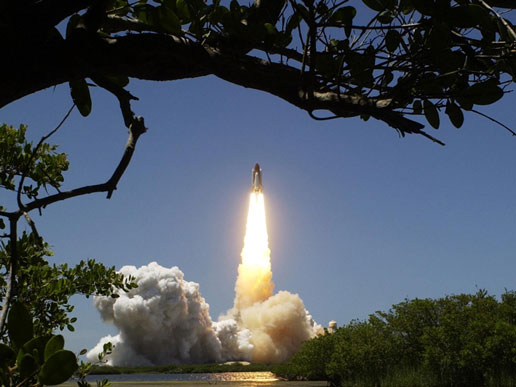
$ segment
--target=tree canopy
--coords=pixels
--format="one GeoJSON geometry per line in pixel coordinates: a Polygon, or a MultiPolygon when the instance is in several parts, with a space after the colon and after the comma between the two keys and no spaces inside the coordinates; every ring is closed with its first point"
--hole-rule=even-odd
{"type": "Polygon", "coordinates": [[[516,342],[516,292],[504,291],[499,300],[480,289],[476,294],[461,294],[434,299],[408,299],[395,305],[387,312],[379,311],[370,315],[366,321],[354,321],[337,329],[335,333],[323,335],[305,342],[301,350],[293,356],[283,372],[288,376],[302,376],[314,380],[328,380],[332,386],[409,386],[413,387],[456,386],[513,386],[516,379],[516,360],[514,353],[516,342]]]}
{"type": "Polygon", "coordinates": [[[506,11],[495,7],[515,8],[516,2],[509,0],[377,0],[352,1],[342,0],[256,0],[250,6],[238,1],[204,0],[19,0],[0,3],[1,42],[8,56],[0,73],[0,107],[36,91],[69,82],[72,97],[82,115],[88,115],[92,105],[88,87],[98,86],[111,92],[119,101],[125,124],[129,127],[136,120],[129,103],[135,98],[126,89],[129,78],[166,81],[213,75],[240,86],[261,90],[276,96],[306,111],[316,120],[359,116],[366,121],[371,116],[388,124],[401,134],[416,133],[442,144],[434,135],[424,131],[421,118],[437,129],[444,112],[455,127],[463,125],[464,110],[484,115],[476,106],[489,105],[501,99],[516,75],[515,43],[516,34],[506,11]]]}

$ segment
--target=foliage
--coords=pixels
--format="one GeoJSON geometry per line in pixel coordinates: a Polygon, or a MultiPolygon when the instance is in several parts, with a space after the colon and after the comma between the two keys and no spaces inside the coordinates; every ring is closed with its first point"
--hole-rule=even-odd
{"type": "MultiPolygon", "coordinates": [[[[29,306],[30,312],[34,317],[34,331],[39,335],[49,334],[56,329],[62,330],[66,327],[70,331],[74,331],[73,324],[77,319],[68,317],[74,307],[69,302],[71,295],[82,294],[88,297],[95,294],[117,296],[113,289],[129,289],[136,286],[131,280],[116,272],[114,267],[108,268],[92,259],[86,261],[82,260],[79,264],[69,267],[67,263],[50,265],[44,257],[53,255],[47,243],[40,243],[35,236],[24,232],[18,240],[17,245],[19,256],[19,266],[17,273],[16,300],[29,306]]],[[[10,255],[10,244],[8,243],[3,250],[0,250],[0,265],[6,268],[10,255]]],[[[5,297],[6,280],[2,277],[0,281],[0,297],[5,297]]]]}
{"type": "Polygon", "coordinates": [[[212,74],[235,84],[268,92],[306,111],[315,119],[359,116],[366,121],[370,116],[383,121],[402,133],[417,133],[441,143],[431,135],[422,131],[423,125],[411,118],[420,117],[438,130],[444,113],[455,127],[463,126],[465,112],[477,112],[478,107],[495,103],[501,99],[516,76],[516,34],[507,11],[499,12],[494,7],[515,8],[514,3],[502,0],[366,0],[362,2],[342,0],[256,0],[251,6],[238,1],[202,0],[106,0],[102,1],[84,0],[72,5],[50,0],[30,1],[22,7],[7,5],[3,7],[2,43],[13,50],[12,61],[6,64],[20,70],[0,74],[0,106],[38,90],[68,81],[72,98],[82,115],[87,116],[93,108],[89,87],[96,84],[119,98],[126,125],[130,99],[136,99],[124,89],[132,77],[153,80],[175,80],[212,74]],[[18,65],[16,53],[28,50],[46,59],[38,63],[38,71],[30,64],[18,65]],[[71,55],[76,59],[66,65],[56,66],[71,55]],[[64,33],[55,27],[64,22],[68,25],[64,33]],[[26,22],[22,28],[17,23],[22,14],[26,22]],[[21,29],[33,29],[32,33],[15,33],[21,29]]]}
{"type": "MultiPolygon", "coordinates": [[[[8,242],[1,242],[0,257],[0,296],[3,300],[0,323],[0,383],[5,386],[52,385],[61,384],[70,378],[75,371],[79,370],[79,385],[85,387],[90,386],[84,378],[90,366],[85,364],[78,365],[74,354],[64,349],[64,340],[62,336],[52,334],[57,329],[74,331],[73,324],[77,320],[68,315],[74,308],[68,301],[73,294],[94,295],[110,295],[117,298],[116,289],[128,290],[136,286],[132,277],[125,278],[115,271],[114,267],[109,268],[91,259],[70,267],[66,263],[50,265],[46,258],[52,255],[48,245],[39,234],[29,212],[37,209],[41,212],[49,204],[86,193],[113,190],[117,179],[111,184],[100,185],[62,192],[60,188],[64,180],[63,173],[69,168],[66,154],[57,152],[57,146],[44,142],[59,129],[63,122],[35,145],[27,139],[24,125],[17,129],[5,124],[0,126],[0,187],[12,193],[18,208],[12,212],[0,207],[0,226],[3,230],[8,222],[8,232],[0,236],[8,242]],[[18,220],[24,217],[32,231],[18,234],[18,220]],[[58,193],[50,194],[49,189],[54,189],[58,193]]],[[[110,385],[106,380],[97,384],[103,386],[110,385]]]]}
{"type": "Polygon", "coordinates": [[[407,300],[394,306],[387,312],[376,312],[366,321],[354,321],[340,328],[333,334],[327,334],[306,342],[298,353],[294,355],[286,370],[285,375],[301,375],[310,379],[326,379],[335,385],[396,386],[499,386],[516,385],[516,292],[506,290],[500,301],[481,290],[473,295],[463,294],[436,299],[422,299],[407,300]]]}
{"type": "MultiPolygon", "coordinates": [[[[94,260],[82,261],[74,267],[69,267],[67,263],[50,265],[45,258],[52,255],[48,245],[36,232],[35,226],[32,233],[23,232],[16,240],[16,282],[13,286],[16,300],[28,306],[30,314],[34,317],[34,332],[38,335],[47,335],[57,328],[73,330],[73,323],[77,320],[68,316],[74,307],[68,301],[73,294],[82,294],[88,297],[95,294],[118,296],[112,291],[116,288],[127,290],[135,286],[131,278],[125,278],[116,272],[114,267],[108,268],[94,260]]],[[[24,211],[23,199],[36,200],[41,194],[41,189],[47,191],[51,187],[58,190],[64,180],[63,172],[67,170],[69,164],[65,153],[57,153],[57,146],[41,141],[36,145],[26,139],[26,127],[22,125],[18,130],[5,124],[0,126],[0,187],[19,195],[19,199],[24,211]]],[[[13,254],[13,240],[9,237],[7,242],[0,251],[0,266],[6,269],[0,278],[0,297],[5,298],[8,287],[7,283],[9,263],[13,254]]]]}
{"type": "Polygon", "coordinates": [[[34,385],[42,386],[60,384],[66,381],[73,375],[77,368],[77,360],[73,352],[64,349],[64,338],[60,335],[33,335],[32,318],[28,311],[22,304],[17,302],[11,307],[8,319],[8,332],[11,345],[0,344],[0,380],[3,386],[34,385]]]}
{"type": "Polygon", "coordinates": [[[26,126],[22,125],[17,129],[3,123],[0,127],[0,186],[10,191],[16,192],[18,189],[15,179],[22,176],[26,176],[25,183],[21,188],[21,194],[30,199],[36,198],[41,188],[47,189],[50,186],[58,190],[64,180],[62,173],[68,169],[69,163],[67,159],[66,154],[57,152],[57,145],[51,145],[47,143],[43,143],[36,147],[26,139],[26,126]]]}

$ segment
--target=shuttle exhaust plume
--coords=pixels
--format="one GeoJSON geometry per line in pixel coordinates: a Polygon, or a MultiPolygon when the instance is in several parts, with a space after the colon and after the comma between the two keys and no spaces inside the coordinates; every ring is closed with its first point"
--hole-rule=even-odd
{"type": "Polygon", "coordinates": [[[251,333],[251,342],[254,347],[252,357],[253,361],[260,362],[281,362],[286,360],[299,349],[302,342],[313,337],[323,329],[315,323],[298,295],[283,291],[273,295],[274,285],[272,281],[271,263],[267,229],[261,169],[257,163],[252,171],[252,183],[244,244],[241,254],[241,262],[238,268],[238,276],[235,286],[235,296],[234,307],[220,319],[230,318],[236,320],[241,329],[249,329],[251,333]]]}
{"type": "Polygon", "coordinates": [[[281,362],[286,360],[300,348],[302,342],[323,332],[322,327],[314,322],[298,295],[283,291],[273,294],[274,286],[272,279],[271,261],[266,220],[261,167],[257,163],[252,170],[252,181],[245,235],[235,288],[234,307],[213,323],[209,314],[209,306],[201,295],[197,283],[184,280],[183,274],[177,267],[165,268],[154,262],[142,267],[124,266],[119,272],[136,277],[138,288],[118,293],[120,297],[95,297],[94,302],[104,321],[114,324],[120,331],[119,335],[105,337],[86,355],[90,361],[95,361],[105,342],[111,341],[115,347],[112,354],[108,356],[108,365],[153,365],[187,363],[214,362],[233,360],[251,360],[257,362],[281,362]]]}

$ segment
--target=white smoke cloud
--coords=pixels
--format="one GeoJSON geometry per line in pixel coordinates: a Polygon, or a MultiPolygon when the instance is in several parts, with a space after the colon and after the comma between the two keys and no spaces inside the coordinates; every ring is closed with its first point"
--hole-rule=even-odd
{"type": "Polygon", "coordinates": [[[235,320],[228,320],[221,323],[213,323],[209,314],[209,306],[201,295],[198,283],[185,281],[182,271],[178,267],[166,268],[152,262],[139,268],[132,266],[125,266],[120,270],[121,274],[134,276],[138,287],[128,292],[119,292],[119,298],[103,297],[94,297],[94,303],[104,321],[113,324],[119,329],[120,333],[113,337],[109,336],[100,340],[96,347],[88,352],[87,357],[89,361],[95,361],[105,342],[110,341],[115,347],[112,354],[107,357],[109,365],[153,365],[187,363],[218,362],[229,359],[249,359],[253,346],[249,343],[250,334],[248,330],[238,329],[235,320]]]}
{"type": "Polygon", "coordinates": [[[305,309],[302,301],[298,295],[284,291],[240,308],[234,308],[216,322],[211,321],[209,306],[199,292],[199,284],[185,280],[182,272],[178,267],[166,268],[152,262],[139,268],[125,265],[119,272],[135,277],[138,287],[127,292],[119,292],[118,298],[100,296],[94,298],[94,303],[104,321],[115,325],[119,330],[119,335],[103,337],[87,355],[89,361],[96,362],[105,342],[111,342],[114,346],[112,354],[106,357],[108,364],[122,366],[217,362],[233,360],[251,360],[257,362],[282,362],[298,350],[302,342],[322,331],[305,309]]]}

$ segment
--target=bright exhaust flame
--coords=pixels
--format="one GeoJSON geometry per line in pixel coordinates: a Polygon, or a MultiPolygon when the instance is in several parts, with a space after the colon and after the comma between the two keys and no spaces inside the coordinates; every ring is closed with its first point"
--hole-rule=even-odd
{"type": "Polygon", "coordinates": [[[254,192],[250,194],[250,199],[249,210],[247,219],[246,232],[244,240],[244,246],[241,255],[243,265],[254,265],[270,269],[270,250],[268,246],[268,235],[266,226],[266,222],[264,202],[264,198],[263,193],[256,193],[254,192]]]}
{"type": "Polygon", "coordinates": [[[250,195],[249,209],[244,240],[244,246],[241,253],[242,262],[239,266],[238,271],[239,275],[235,287],[236,291],[235,302],[235,306],[237,310],[241,310],[259,302],[266,301],[273,293],[274,285],[272,282],[272,275],[270,257],[270,250],[268,244],[268,235],[267,231],[264,201],[264,195],[260,192],[252,192],[250,195]]]}

